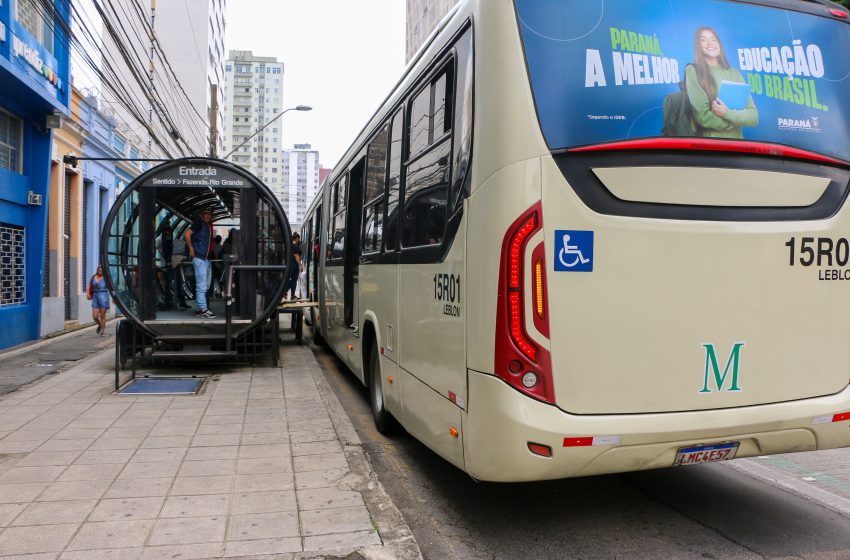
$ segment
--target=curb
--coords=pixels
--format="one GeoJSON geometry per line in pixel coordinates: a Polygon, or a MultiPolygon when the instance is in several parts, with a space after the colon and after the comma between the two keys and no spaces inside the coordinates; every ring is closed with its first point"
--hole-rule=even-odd
{"type": "MultiPolygon", "coordinates": [[[[333,426],[344,449],[352,474],[340,483],[348,488],[361,492],[368,510],[377,527],[383,546],[371,546],[360,549],[350,555],[337,557],[352,560],[422,560],[422,554],[409,527],[398,509],[387,494],[379,480],[364,450],[363,445],[343,407],[322,373],[321,368],[315,358],[309,344],[303,346],[304,362],[310,369],[311,375],[316,383],[319,393],[329,412],[333,426]]],[[[307,556],[296,556],[296,558],[316,558],[307,556]]],[[[320,558],[335,558],[326,554],[320,558]]]]}
{"type": "MultiPolygon", "coordinates": [[[[82,334],[86,331],[94,328],[97,325],[93,322],[68,330],[64,330],[49,334],[37,340],[23,343],[0,352],[0,360],[7,358],[16,356],[42,347],[55,342],[61,338],[68,337],[78,336],[82,334]]],[[[108,324],[118,317],[107,320],[108,324]]]]}
{"type": "Polygon", "coordinates": [[[804,482],[799,479],[770,467],[762,465],[752,459],[740,459],[728,463],[727,467],[734,469],[751,477],[776,487],[796,496],[815,503],[845,517],[850,517],[850,500],[804,482]]]}

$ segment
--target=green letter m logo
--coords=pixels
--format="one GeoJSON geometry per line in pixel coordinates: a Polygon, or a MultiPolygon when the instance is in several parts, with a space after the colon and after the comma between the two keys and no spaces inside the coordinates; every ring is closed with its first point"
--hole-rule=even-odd
{"type": "Polygon", "coordinates": [[[742,341],[734,344],[732,351],[721,374],[714,346],[714,344],[705,344],[701,345],[706,349],[706,359],[705,366],[704,385],[699,393],[710,393],[713,391],[709,388],[710,370],[713,372],[713,376],[717,392],[721,392],[729,374],[730,365],[732,368],[732,374],[731,385],[726,392],[736,392],[741,390],[738,383],[739,375],[739,363],[740,349],[745,345],[742,341]]]}

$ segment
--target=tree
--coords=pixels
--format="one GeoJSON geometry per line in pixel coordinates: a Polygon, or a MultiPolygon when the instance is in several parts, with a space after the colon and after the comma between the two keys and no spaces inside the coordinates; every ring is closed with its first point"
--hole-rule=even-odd
{"type": "Polygon", "coordinates": [[[848,8],[850,8],[850,0],[838,0],[838,3],[848,8]]]}

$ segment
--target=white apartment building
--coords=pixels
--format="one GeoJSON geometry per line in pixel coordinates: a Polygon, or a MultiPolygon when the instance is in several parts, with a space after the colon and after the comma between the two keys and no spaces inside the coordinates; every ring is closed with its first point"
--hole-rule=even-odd
{"type": "Polygon", "coordinates": [[[282,86],[284,65],[275,58],[254,56],[252,51],[230,50],[225,66],[224,124],[221,130],[224,147],[223,156],[238,148],[228,159],[250,171],[266,184],[280,201],[285,201],[284,168],[281,120],[276,121],[252,138],[254,134],[278,115],[282,110],[282,86]]]}
{"type": "MultiPolygon", "coordinates": [[[[102,34],[105,58],[129,93],[121,100],[106,88],[101,88],[102,99],[109,106],[117,121],[117,141],[124,145],[126,157],[161,157],[165,155],[155,139],[162,143],[171,156],[204,156],[210,153],[210,121],[215,121],[220,130],[223,111],[221,84],[224,72],[224,44],[226,0],[187,0],[183,2],[162,2],[130,0],[114,0],[116,16],[109,10],[106,15],[120,37],[120,49],[104,24],[102,34]],[[134,79],[134,73],[154,83],[154,102],[167,117],[158,116],[134,79]],[[136,114],[146,117],[145,121],[154,131],[153,135],[134,117],[126,106],[128,97],[136,114]],[[156,47],[151,65],[152,44],[148,33],[152,27],[164,57],[156,47]],[[211,118],[212,107],[218,104],[216,119],[211,118]],[[217,104],[212,99],[213,85],[216,90],[217,104]]],[[[218,152],[224,147],[219,135],[216,146],[218,152]]]]}
{"type": "Polygon", "coordinates": [[[320,175],[319,152],[312,149],[311,144],[295,144],[293,149],[285,149],[283,155],[283,168],[284,194],[281,201],[293,231],[299,231],[302,226],[307,207],[317,195],[320,184],[320,175]]]}
{"type": "Polygon", "coordinates": [[[406,62],[409,62],[441,20],[454,6],[458,0],[406,0],[406,62]]]}

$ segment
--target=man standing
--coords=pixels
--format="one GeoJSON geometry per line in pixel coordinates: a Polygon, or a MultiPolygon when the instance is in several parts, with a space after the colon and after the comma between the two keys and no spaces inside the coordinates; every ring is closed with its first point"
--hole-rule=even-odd
{"type": "Polygon", "coordinates": [[[194,270],[195,277],[197,309],[196,316],[209,319],[216,318],[215,314],[208,308],[206,294],[211,281],[210,258],[212,258],[214,241],[212,223],[212,212],[208,210],[201,210],[198,217],[184,235],[194,270]]]}
{"type": "Polygon", "coordinates": [[[296,299],[296,289],[301,267],[302,257],[302,251],[300,247],[300,236],[297,232],[292,235],[292,244],[291,257],[289,265],[287,286],[284,295],[285,298],[296,299]]]}

